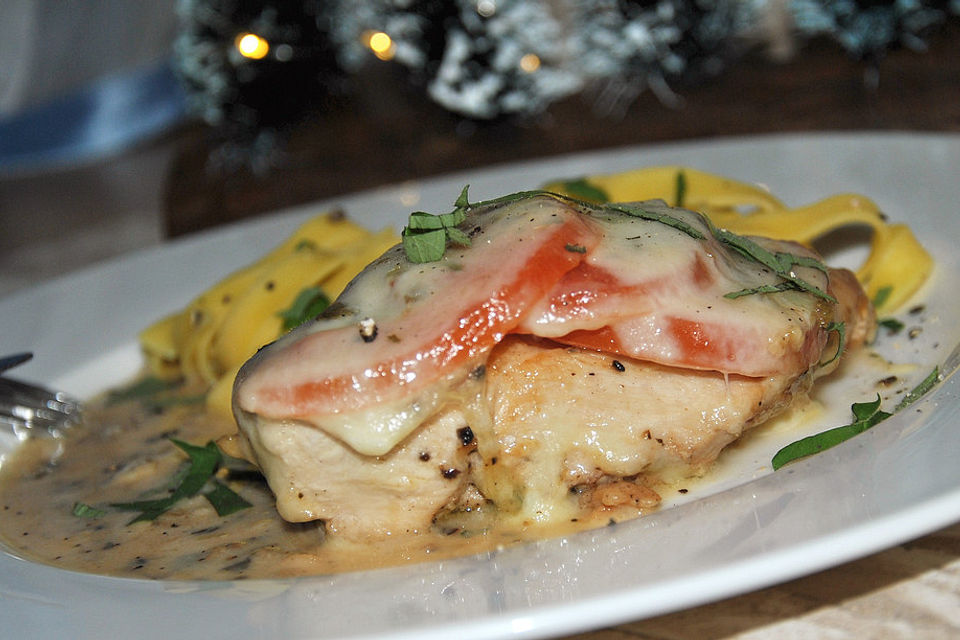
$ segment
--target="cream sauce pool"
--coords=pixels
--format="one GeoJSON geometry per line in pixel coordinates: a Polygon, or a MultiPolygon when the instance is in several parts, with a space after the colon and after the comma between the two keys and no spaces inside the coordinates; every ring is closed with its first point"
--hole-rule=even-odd
{"type": "MultiPolygon", "coordinates": [[[[97,403],[86,409],[83,423],[71,429],[63,439],[32,439],[24,442],[0,469],[0,539],[11,552],[27,559],[72,570],[125,577],[216,580],[283,577],[353,571],[481,552],[533,538],[562,534],[566,531],[493,530],[475,535],[433,533],[388,539],[368,546],[325,535],[322,522],[295,524],[282,520],[276,512],[274,496],[257,472],[219,473],[218,478],[253,506],[221,518],[203,495],[185,499],[154,520],[129,524],[137,513],[110,508],[113,503],[163,497],[172,491],[172,481],[187,465],[187,457],[169,440],[173,438],[199,445],[236,432],[234,423],[207,414],[202,404],[159,407],[129,401],[121,404],[97,403]],[[79,503],[104,512],[96,517],[74,516],[74,506],[79,503]]],[[[586,528],[592,523],[574,523],[570,529],[586,528]]]]}

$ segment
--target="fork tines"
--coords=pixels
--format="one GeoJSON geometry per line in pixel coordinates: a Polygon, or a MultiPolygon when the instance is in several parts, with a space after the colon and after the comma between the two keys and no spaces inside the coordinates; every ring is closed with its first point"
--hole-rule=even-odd
{"type": "Polygon", "coordinates": [[[60,434],[63,428],[71,426],[79,419],[80,403],[61,392],[56,392],[34,385],[0,376],[0,425],[5,425],[12,429],[19,439],[23,439],[31,435],[35,436],[48,434],[56,436],[60,434]]]}

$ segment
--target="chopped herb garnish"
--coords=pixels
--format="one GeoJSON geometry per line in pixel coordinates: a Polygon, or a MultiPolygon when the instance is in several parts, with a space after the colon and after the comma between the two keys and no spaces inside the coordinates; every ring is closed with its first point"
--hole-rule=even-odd
{"type": "Polygon", "coordinates": [[[303,323],[316,317],[330,305],[330,300],[321,288],[316,286],[309,286],[301,290],[289,308],[279,313],[283,323],[282,328],[283,332],[287,332],[303,323]]]}
{"type": "MultiPolygon", "coordinates": [[[[154,520],[172,507],[179,501],[199,494],[212,479],[217,470],[223,462],[223,456],[216,444],[211,441],[204,446],[193,445],[176,439],[170,439],[173,443],[187,454],[190,460],[190,465],[171,494],[165,498],[124,503],[114,503],[109,506],[120,510],[141,512],[127,524],[133,524],[137,522],[154,520]]],[[[215,483],[214,487],[204,494],[213,505],[213,500],[220,500],[224,493],[215,486],[221,483],[215,483]],[[208,494],[215,494],[215,498],[211,499],[208,494]]],[[[232,513],[245,507],[240,505],[229,512],[232,513]]],[[[219,508],[214,504],[215,509],[219,512],[219,508]]],[[[243,502],[242,498],[236,496],[243,502]]]]}
{"type": "Polygon", "coordinates": [[[407,225],[401,233],[404,250],[410,262],[419,263],[435,262],[442,258],[448,241],[461,246],[469,246],[471,242],[469,236],[456,227],[465,220],[466,210],[470,207],[467,197],[468,186],[465,186],[456,201],[454,210],[446,214],[436,215],[424,212],[414,212],[410,214],[407,225]]]}
{"type": "Polygon", "coordinates": [[[576,244],[571,244],[569,243],[565,245],[565,249],[570,252],[579,253],[583,254],[587,252],[587,248],[582,245],[576,244]]]}
{"type": "Polygon", "coordinates": [[[684,206],[687,184],[685,174],[683,171],[679,171],[676,178],[675,193],[675,206],[680,207],[684,206]]]}
{"type": "Polygon", "coordinates": [[[772,459],[771,463],[775,471],[789,462],[815,454],[837,445],[874,426],[892,414],[880,410],[881,399],[878,393],[875,401],[864,403],[855,403],[851,407],[855,419],[851,424],[834,428],[794,442],[779,450],[772,459]]]}
{"type": "Polygon", "coordinates": [[[159,394],[169,392],[175,390],[184,383],[181,379],[168,380],[150,376],[148,376],[126,387],[110,391],[107,397],[107,404],[114,404],[134,400],[147,400],[159,394]]]}
{"type": "Polygon", "coordinates": [[[402,238],[404,250],[408,259],[414,263],[428,263],[440,260],[445,252],[447,239],[445,233],[442,229],[425,232],[413,233],[408,228],[403,229],[402,238]]]}
{"type": "Polygon", "coordinates": [[[591,183],[585,178],[564,181],[559,183],[563,190],[582,200],[590,202],[602,204],[610,201],[608,194],[601,188],[591,183]]]}
{"type": "Polygon", "coordinates": [[[844,322],[830,322],[825,329],[827,333],[836,332],[838,335],[838,345],[835,354],[828,360],[820,363],[821,367],[832,363],[841,357],[845,347],[846,337],[846,327],[844,322]]]}
{"type": "Polygon", "coordinates": [[[715,229],[714,234],[717,239],[726,244],[744,256],[754,260],[767,267],[779,277],[791,283],[795,289],[807,292],[830,302],[836,303],[836,299],[814,285],[798,277],[794,271],[795,266],[811,267],[827,274],[827,268],[824,264],[817,260],[784,252],[771,252],[749,238],[735,234],[724,229],[715,229]]]}
{"type": "Polygon", "coordinates": [[[874,307],[880,308],[888,299],[892,292],[893,288],[892,286],[886,286],[879,289],[875,295],[872,302],[874,307]]]}
{"type": "Polygon", "coordinates": [[[670,226],[696,239],[703,239],[705,235],[685,221],[668,214],[652,212],[635,204],[608,204],[589,202],[564,195],[542,190],[523,191],[475,203],[468,202],[468,185],[461,192],[455,203],[453,212],[437,215],[421,212],[411,213],[401,235],[405,254],[412,263],[423,263],[439,261],[443,257],[448,242],[462,246],[470,246],[470,237],[456,226],[464,221],[468,211],[481,207],[511,203],[534,197],[545,196],[569,203],[582,209],[597,211],[609,210],[670,226]]]}
{"type": "MultiPolygon", "coordinates": [[[[650,210],[636,203],[603,203],[591,202],[544,190],[522,191],[471,204],[468,198],[468,186],[465,186],[456,201],[452,213],[437,215],[421,212],[410,213],[408,224],[402,231],[403,248],[408,259],[416,264],[439,261],[444,255],[448,242],[463,246],[470,246],[470,237],[456,226],[464,222],[469,211],[480,207],[510,203],[533,197],[544,196],[568,203],[583,210],[598,212],[612,211],[669,226],[695,239],[705,239],[705,234],[685,220],[670,214],[650,210]]],[[[789,285],[766,285],[727,294],[733,298],[758,293],[766,293],[797,289],[835,303],[835,299],[824,291],[796,275],[795,268],[799,266],[813,268],[827,274],[827,266],[818,260],[785,252],[769,251],[750,239],[713,226],[708,219],[704,219],[708,228],[717,240],[729,246],[743,256],[766,266],[789,285]]],[[[678,176],[677,197],[682,200],[685,189],[685,178],[681,172],[678,176]]]]}
{"type": "Polygon", "coordinates": [[[892,334],[898,333],[905,328],[905,324],[902,322],[894,318],[886,318],[878,320],[878,325],[888,330],[892,334]]]}
{"type": "Polygon", "coordinates": [[[928,392],[939,382],[940,376],[939,367],[934,367],[930,374],[907,394],[901,400],[895,408],[894,412],[898,412],[903,409],[912,404],[917,400],[928,392]]]}
{"type": "Polygon", "coordinates": [[[931,373],[904,397],[891,414],[880,409],[881,401],[879,393],[874,401],[862,403],[856,403],[851,406],[854,418],[851,424],[831,429],[799,440],[788,445],[778,451],[770,461],[775,471],[788,463],[820,452],[837,445],[874,426],[910,405],[932,389],[940,381],[939,368],[935,367],[931,373]]]}
{"type": "Polygon", "coordinates": [[[733,299],[745,296],[757,294],[776,293],[791,290],[797,290],[796,284],[788,281],[784,281],[774,285],[768,284],[744,289],[724,294],[724,298],[733,299]]]}
{"type": "Polygon", "coordinates": [[[106,512],[100,509],[98,509],[84,503],[75,502],[72,509],[72,514],[77,517],[94,519],[103,516],[106,512]]]}
{"type": "Polygon", "coordinates": [[[695,239],[704,239],[705,235],[688,223],[679,218],[668,214],[652,212],[635,204],[618,203],[616,204],[609,204],[606,208],[635,217],[650,221],[661,223],[676,229],[695,239]]]}
{"type": "Polygon", "coordinates": [[[213,480],[213,489],[203,494],[214,508],[219,516],[223,517],[253,506],[238,494],[225,485],[218,481],[213,480]]]}

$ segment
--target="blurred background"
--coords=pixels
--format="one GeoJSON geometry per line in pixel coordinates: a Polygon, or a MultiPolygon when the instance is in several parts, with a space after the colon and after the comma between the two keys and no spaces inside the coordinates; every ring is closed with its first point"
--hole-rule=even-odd
{"type": "MultiPolygon", "coordinates": [[[[497,163],[629,145],[790,132],[877,130],[960,132],[960,0],[542,0],[153,0],[4,0],[0,5],[0,297],[110,257],[289,206],[391,183],[497,163]]],[[[780,587],[590,637],[726,637],[796,616],[801,636],[804,619],[822,607],[838,616],[889,616],[889,600],[871,595],[878,582],[916,590],[926,570],[956,596],[960,527],[954,526],[917,542],[780,587]]]]}
{"type": "Polygon", "coordinates": [[[93,261],[277,208],[397,181],[501,162],[630,144],[793,131],[866,129],[960,130],[960,0],[835,1],[799,0],[448,0],[190,0],[143,3],[120,0],[5,0],[0,7],[0,295],[93,261]]]}

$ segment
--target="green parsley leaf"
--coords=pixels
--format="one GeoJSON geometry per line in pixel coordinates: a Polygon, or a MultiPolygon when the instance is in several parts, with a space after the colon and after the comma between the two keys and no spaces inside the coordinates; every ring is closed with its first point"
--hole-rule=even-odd
{"type": "Polygon", "coordinates": [[[319,286],[308,286],[299,292],[297,296],[289,308],[278,313],[283,321],[282,331],[287,332],[303,323],[316,317],[330,305],[330,299],[319,286]]]}

